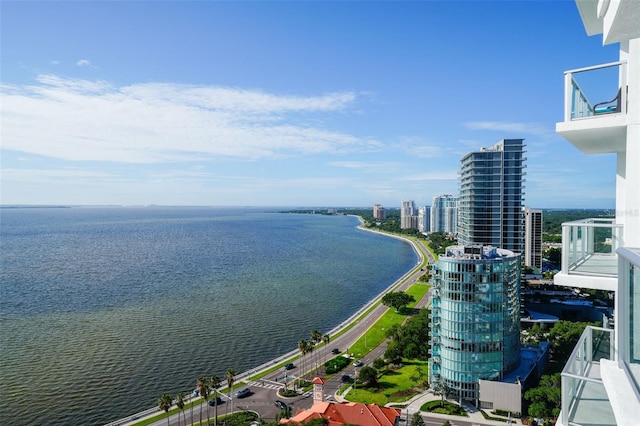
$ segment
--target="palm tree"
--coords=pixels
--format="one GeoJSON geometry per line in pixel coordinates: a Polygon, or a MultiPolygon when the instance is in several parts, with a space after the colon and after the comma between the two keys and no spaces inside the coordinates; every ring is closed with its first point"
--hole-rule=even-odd
{"type": "MultiPolygon", "coordinates": [[[[314,353],[314,351],[316,348],[313,342],[309,341],[308,344],[307,353],[312,354],[314,353]]],[[[312,369],[308,372],[312,375],[314,374],[314,369],[312,369]]],[[[313,361],[313,357],[311,357],[312,362],[313,361]]]]}
{"type": "MultiPolygon", "coordinates": [[[[318,343],[322,341],[322,333],[315,329],[310,332],[310,339],[313,344],[313,345],[317,345],[318,343]]],[[[316,351],[316,366],[317,368],[319,354],[316,351]]]]}
{"type": "MultiPolygon", "coordinates": [[[[221,384],[221,380],[218,375],[213,375],[210,379],[210,384],[213,391],[214,398],[217,398],[217,397],[218,388],[219,388],[221,384]]],[[[218,408],[217,399],[216,400],[216,402],[214,410],[214,425],[217,426],[218,408]]]]}
{"type": "MultiPolygon", "coordinates": [[[[225,378],[227,382],[228,390],[228,396],[232,403],[233,405],[233,401],[231,398],[231,391],[235,378],[235,372],[233,369],[229,368],[226,372],[225,374],[225,378]]],[[[225,408],[225,415],[228,414],[228,404],[225,408]]],[[[233,412],[233,406],[232,408],[232,414],[233,412]]]]}
{"type": "Polygon", "coordinates": [[[185,417],[185,425],[186,423],[186,417],[184,415],[184,408],[185,404],[184,399],[185,396],[183,392],[179,392],[176,396],[176,400],[175,398],[177,408],[180,410],[178,414],[178,425],[180,422],[180,412],[182,412],[183,416],[184,417],[185,417]]]}
{"type": "Polygon", "coordinates": [[[325,346],[324,355],[324,363],[326,363],[326,353],[328,348],[328,344],[329,344],[331,339],[329,334],[325,334],[322,336],[322,340],[325,346]]]}
{"type": "Polygon", "coordinates": [[[442,396],[441,397],[441,408],[444,404],[444,400],[448,398],[448,394],[450,393],[450,389],[447,384],[441,381],[436,381],[436,382],[432,384],[432,387],[434,394],[442,396]]]}
{"type": "MultiPolygon", "coordinates": [[[[314,344],[312,341],[308,341],[306,345],[306,349],[305,353],[308,354],[312,354],[315,348],[314,344]]],[[[311,372],[313,372],[313,368],[307,370],[311,370],[311,372]]],[[[313,362],[313,358],[311,358],[312,364],[313,362]]]]}
{"type": "MultiPolygon", "coordinates": [[[[204,399],[205,403],[205,405],[208,397],[208,378],[205,376],[201,376],[199,377],[198,377],[196,385],[199,391],[200,396],[204,399]]],[[[202,423],[202,402],[200,405],[200,423],[202,423]]]]}
{"type": "Polygon", "coordinates": [[[163,393],[159,399],[158,400],[158,407],[166,413],[168,425],[169,425],[169,417],[168,412],[171,407],[172,403],[172,399],[171,395],[167,393],[163,393]]]}
{"type": "Polygon", "coordinates": [[[424,420],[421,415],[420,412],[417,412],[413,414],[410,425],[413,426],[425,426],[425,424],[424,420]]]}
{"type": "Polygon", "coordinates": [[[304,376],[305,369],[304,364],[304,356],[306,353],[307,343],[305,339],[301,338],[298,342],[298,350],[300,351],[301,355],[300,359],[301,365],[301,369],[300,371],[302,376],[304,376]]]}

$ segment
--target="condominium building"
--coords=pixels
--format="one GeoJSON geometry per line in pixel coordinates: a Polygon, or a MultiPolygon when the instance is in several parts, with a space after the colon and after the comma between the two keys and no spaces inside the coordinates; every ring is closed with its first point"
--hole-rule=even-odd
{"type": "Polygon", "coordinates": [[[384,207],[380,204],[374,204],[373,211],[373,215],[374,219],[379,220],[384,220],[385,218],[385,212],[384,207]]]}
{"type": "Polygon", "coordinates": [[[431,210],[431,221],[430,232],[443,232],[449,234],[455,234],[457,231],[457,209],[458,197],[448,194],[433,196],[431,210]]]}
{"type": "Polygon", "coordinates": [[[401,208],[401,221],[400,225],[401,229],[413,229],[417,228],[417,218],[415,204],[413,200],[407,201],[402,201],[401,208]]]}
{"type": "Polygon", "coordinates": [[[479,383],[480,379],[499,380],[519,366],[520,357],[520,280],[519,255],[507,250],[486,246],[453,246],[447,248],[446,253],[440,256],[432,271],[431,353],[429,361],[429,380],[432,386],[445,386],[450,396],[478,402],[479,394],[479,383]]]}
{"type": "Polygon", "coordinates": [[[468,153],[461,159],[460,182],[460,193],[458,203],[458,241],[460,245],[489,245],[520,253],[524,251],[523,206],[523,181],[525,163],[523,139],[503,139],[491,147],[468,153]]]}
{"type": "Polygon", "coordinates": [[[562,371],[562,406],[557,425],[563,426],[588,424],[625,426],[640,424],[640,253],[640,3],[636,0],[575,0],[587,35],[602,35],[603,44],[619,43],[619,61],[599,65],[578,64],[583,67],[564,72],[564,120],[556,124],[556,131],[584,154],[616,154],[616,216],[614,220],[589,219],[562,224],[562,270],[553,279],[558,285],[615,291],[614,329],[587,327],[562,371]],[[599,99],[598,91],[604,87],[612,94],[599,99]]]}
{"type": "Polygon", "coordinates": [[[541,270],[542,268],[542,242],[543,220],[543,214],[541,210],[535,210],[528,207],[524,207],[524,227],[525,231],[524,252],[523,264],[541,270]]]}
{"type": "Polygon", "coordinates": [[[417,228],[421,233],[425,233],[429,231],[430,227],[430,217],[431,219],[430,211],[430,207],[426,206],[422,206],[424,207],[419,207],[418,212],[418,223],[417,228]]]}

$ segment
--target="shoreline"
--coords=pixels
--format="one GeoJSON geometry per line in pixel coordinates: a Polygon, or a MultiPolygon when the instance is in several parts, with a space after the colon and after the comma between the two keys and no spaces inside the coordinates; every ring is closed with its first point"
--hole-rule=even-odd
{"type": "MultiPolygon", "coordinates": [[[[375,305],[376,305],[385,294],[404,283],[411,275],[417,272],[428,257],[417,245],[415,241],[403,236],[381,232],[363,227],[364,221],[361,216],[353,215],[347,215],[358,218],[360,224],[356,227],[360,230],[398,239],[402,240],[410,244],[418,258],[414,266],[407,271],[391,284],[345,320],[332,329],[327,332],[333,339],[349,331],[350,327],[358,323],[369,314],[366,313],[375,305]]],[[[300,353],[297,349],[288,352],[246,371],[240,373],[235,376],[235,385],[248,381],[259,378],[275,367],[297,358],[300,353]]],[[[156,406],[151,408],[131,415],[106,424],[105,426],[134,426],[144,420],[161,414],[156,406]]],[[[185,399],[185,405],[201,398],[200,397],[190,397],[185,399]]],[[[371,321],[371,327],[375,323],[371,321]]],[[[171,409],[175,408],[174,404],[171,409]]]]}

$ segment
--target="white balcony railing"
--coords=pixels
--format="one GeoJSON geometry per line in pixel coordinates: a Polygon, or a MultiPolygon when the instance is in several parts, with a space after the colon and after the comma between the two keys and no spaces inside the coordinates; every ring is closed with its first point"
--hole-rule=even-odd
{"type": "Polygon", "coordinates": [[[571,70],[564,73],[565,83],[565,122],[590,117],[600,116],[604,114],[619,113],[626,114],[627,106],[627,65],[625,61],[611,63],[571,70]],[[587,95],[591,95],[591,101],[587,95]],[[595,100],[595,103],[590,102],[595,100]]]}
{"type": "Polygon", "coordinates": [[[618,269],[616,250],[622,245],[623,225],[614,223],[616,219],[591,218],[582,220],[564,223],[562,225],[562,260],[561,271],[567,274],[584,275],[604,277],[617,277],[618,269]]]}
{"type": "Polygon", "coordinates": [[[590,326],[585,329],[561,374],[562,388],[562,404],[560,418],[561,425],[580,425],[587,420],[591,420],[588,424],[611,425],[617,425],[600,375],[599,364],[601,359],[610,359],[613,352],[613,335],[612,330],[590,326]]]}

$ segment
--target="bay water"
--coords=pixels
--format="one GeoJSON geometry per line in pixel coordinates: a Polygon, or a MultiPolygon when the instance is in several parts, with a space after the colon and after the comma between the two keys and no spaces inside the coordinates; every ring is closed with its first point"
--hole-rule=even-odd
{"type": "Polygon", "coordinates": [[[218,374],[221,378],[229,367],[240,373],[295,349],[300,338],[308,339],[313,328],[325,333],[340,324],[414,266],[418,259],[408,242],[357,229],[357,217],[282,213],[276,208],[130,207],[70,208],[1,208],[0,218],[0,425],[101,425],[154,406],[161,393],[191,392],[198,376],[218,374]]]}

